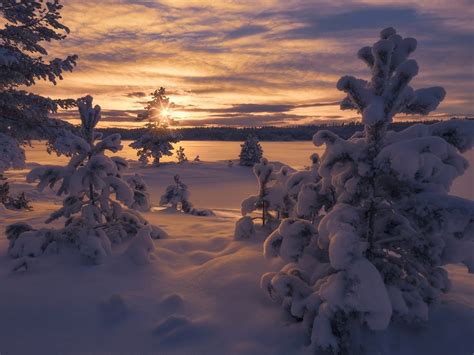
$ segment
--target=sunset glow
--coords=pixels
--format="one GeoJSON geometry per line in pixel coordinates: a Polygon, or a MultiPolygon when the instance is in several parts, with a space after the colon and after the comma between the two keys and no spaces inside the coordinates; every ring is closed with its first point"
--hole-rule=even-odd
{"type": "MultiPolygon", "coordinates": [[[[130,127],[138,125],[133,119],[156,88],[165,86],[173,104],[173,117],[185,125],[217,125],[248,126],[302,124],[356,119],[353,112],[340,111],[338,105],[341,96],[334,84],[340,76],[348,72],[365,75],[365,66],[353,53],[383,27],[403,28],[402,35],[416,37],[421,48],[415,56],[422,69],[414,86],[443,85],[449,93],[436,114],[441,117],[472,115],[473,72],[464,63],[472,63],[472,7],[463,2],[433,1],[398,1],[390,4],[379,1],[265,1],[261,2],[241,1],[130,1],[108,0],[99,2],[88,0],[80,1],[66,0],[62,13],[64,22],[72,30],[66,40],[51,45],[50,52],[58,57],[73,53],[79,56],[77,68],[55,87],[39,82],[35,90],[52,97],[79,97],[90,93],[104,109],[104,125],[130,127]],[[370,16],[378,21],[365,21],[370,16]],[[96,19],[98,13],[105,14],[96,19]]],[[[76,118],[74,112],[63,114],[66,118],[76,118]]]]}

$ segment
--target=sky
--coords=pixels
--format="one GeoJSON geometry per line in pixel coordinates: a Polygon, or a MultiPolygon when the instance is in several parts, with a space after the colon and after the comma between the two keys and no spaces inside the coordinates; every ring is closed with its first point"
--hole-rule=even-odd
{"type": "MultiPolygon", "coordinates": [[[[474,68],[474,7],[470,1],[457,0],[381,1],[346,1],[336,0],[318,1],[266,0],[257,1],[185,0],[141,1],[96,0],[63,0],[63,22],[72,30],[66,40],[48,45],[51,55],[62,57],[73,53],[80,57],[74,73],[67,73],[58,86],[40,82],[33,90],[54,98],[75,98],[90,94],[103,110],[102,126],[135,127],[140,125],[134,119],[154,90],[161,86],[165,87],[174,105],[170,116],[181,126],[208,125],[241,126],[294,125],[359,119],[356,112],[339,110],[339,101],[345,96],[334,87],[340,76],[349,74],[362,78],[368,78],[369,70],[356,56],[357,49],[375,43],[382,28],[392,26],[404,37],[415,37],[418,41],[418,49],[412,56],[420,64],[420,72],[412,83],[414,87],[443,86],[447,91],[447,97],[432,117],[473,116],[474,68]]],[[[64,119],[78,117],[74,111],[61,114],[64,119]]]]}

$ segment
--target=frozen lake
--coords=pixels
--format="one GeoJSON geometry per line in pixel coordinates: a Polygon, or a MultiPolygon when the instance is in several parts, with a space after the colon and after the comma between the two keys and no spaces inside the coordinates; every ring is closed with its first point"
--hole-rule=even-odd
{"type": "MultiPolygon", "coordinates": [[[[310,165],[310,155],[316,152],[321,155],[324,149],[319,147],[315,147],[309,140],[302,142],[261,142],[265,157],[271,161],[279,161],[294,168],[300,169],[310,165]]],[[[193,160],[199,154],[201,161],[207,161],[212,162],[233,159],[237,159],[240,152],[240,145],[242,142],[231,141],[182,141],[175,144],[175,148],[182,145],[189,160],[193,160]]],[[[57,157],[55,154],[51,155],[47,154],[45,144],[41,142],[35,142],[32,147],[26,147],[27,161],[42,164],[61,164],[69,160],[64,157],[57,157]]],[[[115,154],[113,154],[127,159],[137,160],[136,151],[128,146],[132,141],[122,141],[123,149],[115,154]]],[[[176,161],[176,157],[174,156],[162,158],[162,162],[176,161]]]]}
{"type": "MultiPolygon", "coordinates": [[[[298,141],[296,142],[261,142],[264,152],[264,156],[271,161],[279,161],[296,169],[300,169],[310,165],[310,155],[316,152],[321,156],[325,148],[315,146],[309,141],[298,141]]],[[[185,148],[185,152],[189,160],[193,160],[198,154],[202,161],[212,162],[233,159],[237,159],[240,152],[240,146],[241,142],[217,141],[182,141],[174,145],[176,147],[181,146],[185,148]]],[[[455,180],[451,190],[452,194],[465,197],[474,200],[474,149],[465,154],[471,165],[465,175],[455,180]]],[[[55,154],[49,155],[46,150],[45,143],[41,142],[34,142],[32,147],[26,147],[26,151],[27,161],[33,163],[63,165],[69,160],[67,157],[57,157],[55,154]]],[[[131,141],[122,141],[123,149],[115,154],[126,159],[137,160],[136,151],[128,146],[131,141]]],[[[176,161],[175,155],[163,158],[161,162],[167,162],[176,161]]]]}

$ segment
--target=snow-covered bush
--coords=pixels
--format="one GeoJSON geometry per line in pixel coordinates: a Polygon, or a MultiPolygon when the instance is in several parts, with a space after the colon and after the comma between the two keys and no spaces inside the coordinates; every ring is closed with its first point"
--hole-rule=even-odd
{"type": "Polygon", "coordinates": [[[243,166],[253,166],[254,164],[259,163],[263,155],[263,151],[261,146],[257,138],[253,135],[248,135],[245,142],[241,146],[241,151],[239,155],[240,160],[239,164],[243,166]]]}
{"type": "Polygon", "coordinates": [[[194,208],[192,203],[189,201],[190,193],[187,186],[180,179],[179,175],[174,175],[174,184],[167,187],[165,193],[161,196],[160,201],[160,205],[164,206],[168,206],[175,210],[179,210],[185,213],[194,215],[199,216],[213,216],[214,214],[211,210],[205,209],[198,209],[194,208]]]}
{"type": "Polygon", "coordinates": [[[111,242],[119,242],[134,236],[141,229],[146,226],[152,228],[152,236],[159,237],[165,233],[157,227],[151,225],[134,209],[145,210],[149,208],[148,196],[142,180],[137,177],[130,178],[128,184],[120,175],[127,167],[127,161],[118,157],[109,157],[104,154],[106,150],[114,153],[122,149],[120,142],[120,135],[116,134],[105,137],[95,131],[95,127],[100,119],[100,106],[92,107],[92,97],[88,96],[78,101],[81,123],[80,136],[67,131],[61,134],[54,143],[56,151],[70,157],[69,163],[65,166],[46,165],[35,168],[27,175],[27,182],[39,181],[38,187],[41,191],[46,187],[57,188],[57,195],[64,195],[63,206],[51,214],[46,224],[62,217],[67,218],[63,229],[46,229],[34,230],[31,226],[13,225],[7,228],[7,236],[10,242],[9,255],[15,258],[26,256],[38,256],[47,250],[67,243],[75,245],[81,253],[95,263],[100,263],[109,252],[111,242]],[[29,250],[34,246],[34,251],[29,250]],[[21,233],[22,229],[27,230],[21,233]]]}
{"type": "MultiPolygon", "coordinates": [[[[238,221],[243,223],[248,224],[248,220],[254,221],[248,216],[256,210],[263,212],[261,217],[263,226],[270,222],[270,230],[274,229],[283,218],[296,217],[313,221],[321,208],[322,207],[328,208],[332,195],[320,192],[322,185],[320,182],[321,178],[318,173],[319,163],[319,156],[313,153],[310,158],[312,162],[312,166],[306,170],[290,172],[288,167],[284,166],[278,171],[274,171],[274,167],[263,157],[261,163],[254,166],[254,172],[257,177],[259,188],[258,194],[250,196],[241,202],[241,213],[245,217],[238,221]]],[[[236,227],[236,232],[241,229],[236,227]]]]}
{"type": "Polygon", "coordinates": [[[290,196],[295,200],[297,200],[297,197],[303,185],[309,183],[316,183],[321,179],[318,172],[320,160],[318,154],[314,153],[310,157],[312,163],[309,169],[295,172],[289,177],[286,183],[286,187],[290,196]]]}
{"type": "MultiPolygon", "coordinates": [[[[33,208],[29,204],[30,201],[26,198],[24,191],[16,196],[10,196],[10,186],[8,182],[0,183],[0,204],[3,204],[4,207],[11,210],[30,210],[33,208]]],[[[0,181],[2,181],[1,176],[0,177],[0,181]]]]}
{"type": "Polygon", "coordinates": [[[132,189],[134,194],[134,201],[131,207],[132,209],[137,210],[144,212],[149,211],[151,206],[150,203],[150,198],[147,186],[143,179],[139,174],[135,174],[135,175],[128,178],[127,182],[132,189]]]}
{"type": "Polygon", "coordinates": [[[474,121],[454,120],[428,125],[418,124],[400,132],[386,131],[395,114],[402,113],[424,115],[435,109],[446,95],[442,87],[413,90],[408,84],[418,71],[417,63],[407,57],[416,49],[416,39],[400,37],[391,27],[381,31],[381,39],[371,47],[363,47],[357,54],[371,69],[372,75],[369,82],[346,75],[339,80],[337,87],[348,95],[341,103],[341,109],[354,109],[361,113],[365,131],[345,140],[328,131],[318,131],[312,140],[316,146],[326,145],[319,167],[320,181],[307,185],[299,191],[298,200],[314,213],[314,222],[292,218],[286,219],[267,239],[264,246],[265,257],[280,257],[287,263],[280,272],[264,274],[260,285],[295,319],[304,323],[311,346],[335,353],[350,353],[350,349],[360,348],[358,333],[386,329],[391,321],[419,322],[428,319],[429,307],[439,303],[440,293],[449,290],[448,274],[442,267],[447,263],[464,263],[472,273],[474,269],[474,202],[447,195],[452,181],[467,169],[467,161],[460,155],[472,147],[474,139],[474,121]]]}
{"type": "Polygon", "coordinates": [[[243,200],[241,204],[241,213],[243,217],[236,223],[243,223],[248,220],[247,216],[256,211],[261,211],[261,217],[257,217],[262,220],[262,226],[267,226],[271,229],[275,227],[281,219],[289,216],[293,208],[294,203],[287,193],[286,184],[290,176],[287,167],[283,166],[279,171],[275,172],[274,167],[266,158],[262,158],[260,163],[254,165],[253,170],[258,182],[259,189],[257,195],[250,196],[243,200]]]}
{"type": "Polygon", "coordinates": [[[255,234],[255,227],[252,218],[249,216],[244,216],[241,218],[236,222],[234,234],[234,239],[239,240],[251,239],[255,234]]]}
{"type": "MultiPolygon", "coordinates": [[[[181,146],[180,145],[176,152],[176,156],[179,164],[189,161],[188,160],[184,151],[184,148],[181,146]]],[[[195,159],[195,161],[199,161],[199,157],[197,155],[198,160],[195,159]]]]}

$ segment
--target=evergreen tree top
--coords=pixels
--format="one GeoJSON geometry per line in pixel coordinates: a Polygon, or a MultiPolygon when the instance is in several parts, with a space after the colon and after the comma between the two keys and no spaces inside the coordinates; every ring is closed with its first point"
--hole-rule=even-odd
{"type": "Polygon", "coordinates": [[[418,73],[418,63],[409,57],[415,50],[418,42],[413,38],[403,38],[397,34],[395,29],[390,27],[380,31],[380,40],[373,45],[361,48],[358,52],[358,58],[365,62],[371,70],[371,77],[368,81],[349,76],[342,76],[337,84],[337,88],[347,94],[341,103],[341,109],[354,109],[362,114],[364,124],[371,126],[381,123],[387,123],[392,121],[393,116],[399,113],[425,115],[436,109],[445,96],[445,90],[441,87],[433,87],[415,90],[409,85],[411,81],[418,73]]]}
{"type": "Polygon", "coordinates": [[[0,5],[0,12],[6,24],[0,31],[0,64],[3,68],[0,78],[0,89],[9,89],[22,85],[31,86],[39,79],[49,81],[56,85],[57,79],[61,80],[63,71],[72,71],[76,63],[77,55],[70,55],[64,59],[56,58],[48,61],[43,58],[49,54],[42,43],[63,40],[69,32],[69,28],[60,22],[61,18],[60,11],[63,7],[58,0],[52,1],[29,1],[1,0],[0,5]]]}
{"type": "Polygon", "coordinates": [[[0,0],[0,15],[4,24],[0,31],[0,131],[4,132],[20,141],[29,140],[33,136],[49,137],[56,125],[48,118],[48,114],[55,112],[60,108],[69,108],[75,106],[75,100],[55,100],[25,91],[19,88],[33,86],[37,80],[44,80],[56,84],[58,80],[63,79],[63,72],[72,71],[76,64],[77,56],[72,54],[63,59],[59,58],[48,59],[49,53],[43,44],[63,40],[70,31],[61,21],[60,11],[63,7],[58,0],[51,1],[43,0],[0,0]]]}

